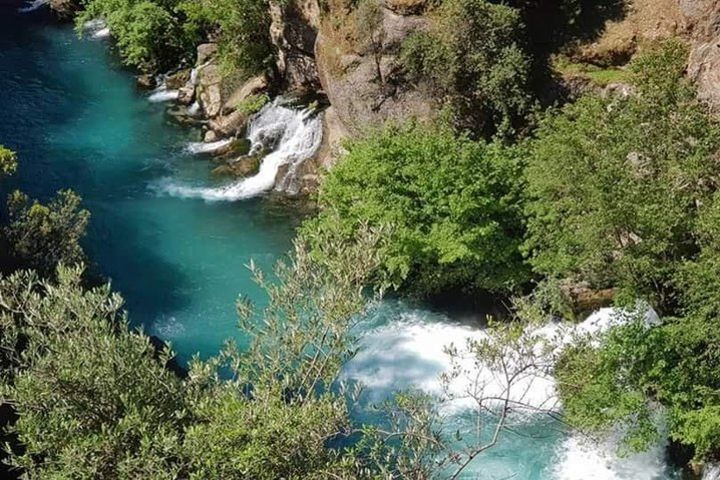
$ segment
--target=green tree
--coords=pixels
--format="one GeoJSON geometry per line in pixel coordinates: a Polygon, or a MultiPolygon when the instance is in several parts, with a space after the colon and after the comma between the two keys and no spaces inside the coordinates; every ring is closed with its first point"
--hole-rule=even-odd
{"type": "Polygon", "coordinates": [[[115,39],[118,51],[125,64],[148,72],[164,71],[177,67],[184,57],[189,57],[194,53],[193,48],[200,39],[201,28],[178,11],[179,1],[173,0],[154,1],[150,0],[85,0],[84,9],[78,16],[76,22],[78,31],[82,32],[87,21],[100,18],[106,21],[115,39]]]}
{"type": "Polygon", "coordinates": [[[246,75],[257,74],[270,66],[270,62],[273,57],[273,50],[270,38],[270,8],[267,0],[205,0],[193,1],[183,1],[180,8],[192,23],[202,26],[207,31],[214,31],[219,32],[218,38],[219,50],[218,54],[222,64],[226,71],[239,70],[246,75]]]}
{"type": "Polygon", "coordinates": [[[42,280],[34,273],[20,272],[0,280],[0,322],[2,326],[0,345],[10,367],[2,372],[2,399],[14,406],[20,418],[9,430],[17,435],[23,446],[23,453],[11,455],[12,464],[23,469],[30,478],[108,478],[129,479],[134,478],[175,479],[179,472],[177,457],[180,427],[184,420],[184,398],[182,382],[163,367],[168,355],[156,359],[156,352],[146,336],[129,332],[124,314],[120,312],[122,300],[107,287],[86,291],[81,285],[82,267],[68,268],[62,267],[58,270],[56,283],[42,280]]]}
{"type": "Polygon", "coordinates": [[[5,176],[12,175],[16,171],[17,167],[17,157],[14,151],[8,149],[1,145],[0,146],[0,177],[5,176]]]}
{"type": "Polygon", "coordinates": [[[404,42],[400,60],[414,80],[429,81],[437,92],[444,96],[445,103],[451,107],[455,124],[461,129],[476,132],[493,133],[498,130],[504,134],[510,133],[517,121],[529,111],[530,103],[529,87],[530,59],[522,47],[523,27],[519,11],[511,7],[482,0],[447,0],[431,15],[432,25],[429,31],[419,31],[413,34],[404,42]]]}
{"type": "Polygon", "coordinates": [[[176,377],[165,368],[172,356],[168,349],[158,354],[146,336],[129,330],[121,298],[107,286],[87,291],[81,284],[82,267],[59,267],[54,281],[40,279],[36,273],[24,271],[0,279],[0,348],[3,369],[0,378],[0,399],[13,405],[20,419],[5,432],[16,434],[24,449],[10,453],[10,461],[32,478],[124,479],[231,478],[249,479],[362,478],[365,469],[352,450],[329,449],[331,440],[351,433],[345,396],[332,388],[342,364],[352,352],[350,331],[368,302],[363,286],[378,261],[376,243],[382,241],[382,234],[366,230],[353,245],[329,238],[326,247],[338,253],[323,262],[312,262],[306,248],[299,242],[291,259],[278,265],[276,281],[270,283],[256,270],[258,280],[268,291],[271,303],[256,317],[246,300],[238,304],[251,346],[242,350],[230,343],[219,356],[207,361],[193,360],[187,381],[176,377]]]}
{"type": "Polygon", "coordinates": [[[678,301],[674,280],[683,260],[694,256],[699,248],[694,230],[700,206],[709,204],[718,185],[716,152],[720,146],[720,128],[696,99],[694,90],[682,76],[687,52],[681,44],[672,41],[638,58],[633,65],[636,92],[626,97],[602,98],[590,94],[545,119],[538,130],[527,170],[529,202],[527,247],[534,267],[543,274],[590,282],[595,287],[619,287],[622,299],[633,302],[638,297],[651,299],[654,305],[666,311],[672,310],[678,301]]]}
{"type": "Polygon", "coordinates": [[[699,316],[689,316],[682,318],[666,318],[662,325],[650,327],[640,318],[627,325],[614,328],[607,335],[568,349],[555,367],[566,420],[577,428],[597,434],[608,434],[622,425],[625,435],[625,447],[632,452],[647,449],[660,435],[657,418],[652,415],[665,415],[670,439],[693,448],[695,460],[700,461],[715,458],[720,451],[720,380],[717,373],[720,368],[720,336],[715,322],[699,316]],[[665,410],[657,410],[660,404],[665,410]]]}
{"type": "Polygon", "coordinates": [[[411,125],[403,127],[391,127],[350,144],[348,153],[326,178],[319,195],[319,202],[324,212],[304,226],[304,232],[338,232],[351,238],[362,224],[392,226],[389,240],[382,252],[382,270],[396,286],[410,287],[420,294],[430,294],[449,288],[476,288],[494,290],[513,289],[528,280],[528,272],[519,253],[519,246],[523,233],[522,209],[521,150],[494,144],[477,143],[446,130],[411,125]]]}
{"type": "Polygon", "coordinates": [[[28,196],[18,191],[11,194],[8,204],[11,222],[5,227],[5,234],[11,246],[12,252],[21,266],[37,270],[42,276],[49,276],[53,274],[57,266],[61,263],[72,265],[84,262],[86,257],[79,242],[85,235],[90,213],[80,207],[81,201],[80,196],[69,190],[59,192],[57,196],[46,205],[30,200],[28,196]]]}

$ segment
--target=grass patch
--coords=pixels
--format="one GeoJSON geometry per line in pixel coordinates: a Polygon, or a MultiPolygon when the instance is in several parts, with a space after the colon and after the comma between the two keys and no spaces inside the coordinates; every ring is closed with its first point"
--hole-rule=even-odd
{"type": "Polygon", "coordinates": [[[603,68],[596,65],[569,61],[567,58],[559,58],[554,61],[554,69],[563,76],[582,76],[588,78],[594,83],[602,87],[606,86],[613,83],[629,83],[631,80],[631,72],[624,68],[616,67],[603,68]]]}

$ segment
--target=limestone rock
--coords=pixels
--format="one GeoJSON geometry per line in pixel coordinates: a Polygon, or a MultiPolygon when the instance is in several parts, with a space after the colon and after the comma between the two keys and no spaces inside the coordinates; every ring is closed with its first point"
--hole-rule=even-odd
{"type": "Polygon", "coordinates": [[[205,64],[214,57],[217,52],[218,47],[216,43],[207,43],[197,46],[197,60],[196,65],[201,66],[205,64]]]}
{"type": "Polygon", "coordinates": [[[343,145],[346,140],[350,137],[350,133],[338,116],[335,108],[331,106],[324,112],[323,119],[323,137],[322,142],[315,159],[311,162],[318,166],[313,171],[324,170],[329,170],[345,152],[343,145]]]}
{"type": "Polygon", "coordinates": [[[75,15],[81,8],[81,2],[76,0],[50,0],[50,8],[57,16],[63,20],[71,20],[75,15]]]}
{"type": "Polygon", "coordinates": [[[713,41],[701,43],[696,45],[691,54],[687,71],[688,75],[695,83],[698,89],[698,95],[700,99],[706,102],[714,113],[720,113],[720,35],[713,41]]]}
{"type": "Polygon", "coordinates": [[[684,16],[694,38],[703,41],[707,41],[720,34],[720,3],[715,0],[679,0],[679,4],[680,10],[684,16]]]}
{"type": "Polygon", "coordinates": [[[148,74],[142,74],[136,76],[136,83],[139,88],[143,89],[148,90],[156,88],[157,84],[156,80],[154,75],[148,74]]]}
{"type": "Polygon", "coordinates": [[[219,71],[218,66],[214,64],[209,64],[199,69],[198,78],[197,94],[202,108],[206,116],[211,118],[217,116],[221,111],[223,104],[221,90],[221,77],[219,71]]]}
{"type": "Polygon", "coordinates": [[[211,129],[223,136],[234,136],[241,135],[245,128],[248,118],[242,111],[234,111],[226,115],[220,116],[210,120],[209,125],[211,129]]]}
{"type": "Polygon", "coordinates": [[[190,69],[184,69],[171,74],[167,76],[165,80],[168,89],[173,90],[177,90],[187,85],[189,81],[190,77],[190,69]]]}
{"type": "Polygon", "coordinates": [[[218,140],[218,136],[217,133],[212,130],[210,130],[205,133],[204,138],[204,142],[209,143],[214,142],[218,140]]]}
{"type": "Polygon", "coordinates": [[[377,52],[371,52],[352,42],[343,43],[341,39],[351,35],[330,25],[323,25],[316,43],[316,57],[321,84],[338,117],[352,134],[357,134],[368,127],[381,124],[389,120],[402,121],[413,118],[423,121],[434,118],[439,110],[434,98],[423,85],[413,85],[403,77],[403,70],[397,59],[400,44],[412,33],[429,25],[426,17],[414,15],[401,15],[383,7],[382,43],[377,52]]]}
{"type": "Polygon", "coordinates": [[[417,15],[423,13],[428,8],[429,0],[385,0],[385,6],[393,12],[402,15],[417,15]]]}
{"type": "Polygon", "coordinates": [[[177,102],[183,105],[189,105],[193,103],[195,99],[195,87],[191,85],[186,85],[179,89],[177,102]]]}
{"type": "Polygon", "coordinates": [[[317,0],[300,0],[296,2],[280,2],[274,1],[270,3],[270,11],[271,21],[270,34],[272,42],[277,48],[277,68],[283,80],[283,89],[291,91],[317,91],[320,87],[315,57],[314,50],[320,19],[320,8],[317,0]]]}
{"type": "Polygon", "coordinates": [[[222,109],[222,114],[227,114],[234,111],[243,101],[254,95],[257,95],[267,91],[269,86],[268,77],[264,74],[251,78],[245,82],[238,88],[230,94],[222,109]]]}

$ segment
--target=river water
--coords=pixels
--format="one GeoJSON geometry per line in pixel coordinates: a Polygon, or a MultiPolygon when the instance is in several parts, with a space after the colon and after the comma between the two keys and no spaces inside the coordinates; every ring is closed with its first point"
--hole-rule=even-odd
{"type": "MultiPolygon", "coordinates": [[[[261,304],[265,300],[244,266],[252,259],[266,269],[289,249],[299,214],[260,197],[233,201],[207,201],[207,192],[218,186],[207,160],[186,151],[193,133],[168,121],[163,104],[148,102],[147,95],[137,91],[132,76],[117,65],[103,40],[79,40],[70,27],[54,25],[43,11],[20,14],[17,3],[0,0],[0,143],[19,152],[20,170],[11,183],[38,198],[47,199],[60,188],[72,188],[80,193],[93,216],[84,248],[125,299],[132,323],[169,342],[184,361],[194,354],[213,355],[226,338],[244,339],[237,328],[234,301],[241,292],[261,304]],[[174,196],[157,185],[193,185],[174,196]]],[[[346,367],[344,376],[367,384],[366,402],[380,401],[397,389],[414,387],[434,392],[438,385],[437,375],[446,367],[442,346],[478,334],[476,319],[390,301],[363,324],[360,354],[346,367]]],[[[666,471],[661,448],[640,457],[621,459],[556,431],[556,426],[544,419],[529,419],[504,436],[499,446],[478,459],[464,478],[539,480],[650,480],[672,478],[666,471]]],[[[244,196],[221,195],[213,200],[235,200],[244,196]]],[[[453,420],[463,422],[462,411],[453,420]]]]}

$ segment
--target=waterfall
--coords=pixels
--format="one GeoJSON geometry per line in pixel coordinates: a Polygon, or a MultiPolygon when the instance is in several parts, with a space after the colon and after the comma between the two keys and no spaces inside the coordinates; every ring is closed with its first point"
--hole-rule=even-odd
{"type": "Polygon", "coordinates": [[[192,142],[187,145],[186,150],[190,153],[195,154],[208,153],[212,153],[216,152],[229,145],[233,142],[233,139],[224,139],[219,141],[211,142],[192,142]]]}
{"type": "Polygon", "coordinates": [[[720,480],[720,464],[710,464],[705,467],[703,474],[702,480],[720,480]]]}
{"type": "Polygon", "coordinates": [[[104,19],[94,19],[84,23],[83,27],[86,32],[89,33],[91,38],[96,39],[101,39],[106,38],[110,36],[111,32],[104,19]]]}
{"type": "Polygon", "coordinates": [[[151,92],[148,98],[149,102],[158,103],[172,101],[177,100],[179,94],[179,90],[169,90],[167,86],[166,79],[164,75],[159,75],[157,78],[157,82],[158,86],[151,92]]]}
{"type": "MultiPolygon", "coordinates": [[[[465,372],[444,386],[439,377],[454,367],[444,348],[452,344],[461,352],[469,340],[481,341],[488,338],[487,333],[472,323],[454,322],[447,317],[422,310],[412,310],[401,305],[394,311],[392,303],[386,302],[377,314],[362,325],[358,353],[344,366],[341,379],[346,382],[360,381],[364,391],[362,403],[367,405],[378,404],[397,391],[417,389],[436,396],[449,391],[457,399],[447,404],[439,404],[441,414],[456,428],[466,434],[474,431],[474,421],[466,414],[478,406],[468,393],[481,385],[485,396],[505,395],[507,387],[502,373],[479,363],[473,355],[462,355],[456,367],[465,372]]],[[[483,472],[469,470],[467,478],[477,478],[482,472],[482,478],[537,478],[522,469],[527,467],[521,462],[508,464],[507,459],[515,458],[519,451],[549,450],[554,459],[543,478],[558,480],[655,480],[665,478],[664,444],[658,444],[645,453],[624,457],[617,455],[620,435],[614,436],[601,445],[585,442],[581,436],[574,434],[558,437],[551,446],[541,440],[529,438],[522,441],[508,433],[497,447],[488,453],[507,460],[492,459],[478,460],[476,468],[483,472]]],[[[555,380],[551,374],[551,363],[540,362],[539,368],[530,371],[510,388],[510,397],[532,408],[518,411],[512,419],[513,429],[521,432],[536,429],[553,431],[557,426],[543,426],[549,417],[533,409],[561,411],[555,380]]],[[[553,338],[552,345],[567,345],[581,337],[602,333],[613,326],[622,324],[637,315],[609,308],[600,310],[578,325],[551,323],[528,332],[531,338],[537,338],[539,347],[536,353],[541,360],[546,351],[540,340],[553,338]]],[[[646,316],[646,322],[653,325],[658,317],[650,310],[646,316]]]]}
{"type": "Polygon", "coordinates": [[[171,195],[186,198],[200,198],[210,201],[232,201],[254,197],[272,189],[276,184],[276,178],[281,167],[288,166],[289,172],[293,171],[303,162],[317,152],[322,139],[322,123],[320,118],[309,109],[299,110],[288,107],[280,97],[273,102],[267,105],[251,119],[246,133],[251,145],[250,155],[258,155],[265,151],[270,151],[263,159],[257,174],[239,181],[216,188],[206,187],[198,187],[168,183],[162,186],[163,191],[171,195]]]}
{"type": "Polygon", "coordinates": [[[188,109],[187,111],[188,115],[193,116],[197,116],[200,112],[200,105],[198,101],[196,100],[188,109]]]}
{"type": "Polygon", "coordinates": [[[49,4],[49,0],[31,0],[26,2],[25,6],[18,9],[19,12],[24,13],[35,11],[49,4]]]}

